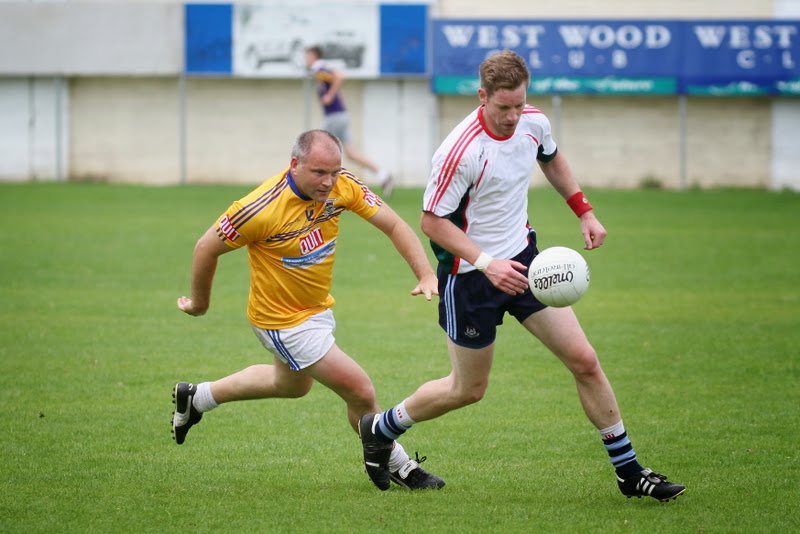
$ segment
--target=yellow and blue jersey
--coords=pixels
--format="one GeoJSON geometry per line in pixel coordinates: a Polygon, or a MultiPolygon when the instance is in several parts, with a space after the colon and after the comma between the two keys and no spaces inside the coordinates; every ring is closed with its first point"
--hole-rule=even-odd
{"type": "Polygon", "coordinates": [[[296,326],[311,316],[333,306],[335,301],[330,292],[336,244],[339,231],[339,215],[347,209],[366,219],[372,217],[382,205],[382,200],[354,175],[343,168],[327,200],[323,202],[315,202],[298,190],[288,169],[268,179],[252,192],[234,203],[216,221],[216,230],[219,238],[232,248],[248,247],[251,280],[248,307],[248,318],[253,325],[266,329],[282,329],[296,326]]]}

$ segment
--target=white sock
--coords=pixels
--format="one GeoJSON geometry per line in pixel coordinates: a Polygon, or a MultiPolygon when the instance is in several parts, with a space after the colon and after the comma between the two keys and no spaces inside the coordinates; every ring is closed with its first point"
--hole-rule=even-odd
{"type": "Polygon", "coordinates": [[[396,472],[408,462],[410,458],[403,448],[399,443],[395,441],[394,444],[388,465],[390,472],[396,472]]]}
{"type": "Polygon", "coordinates": [[[410,428],[413,424],[417,423],[409,415],[406,409],[405,404],[406,400],[404,400],[394,408],[393,413],[394,417],[394,421],[406,428],[410,428]]]}
{"type": "Polygon", "coordinates": [[[619,436],[626,432],[622,420],[617,423],[607,428],[597,430],[603,439],[609,439],[613,437],[619,436]]]}
{"type": "Polygon", "coordinates": [[[220,405],[214,399],[211,391],[210,382],[204,382],[197,385],[197,391],[192,402],[194,408],[201,412],[208,412],[220,405]]]}

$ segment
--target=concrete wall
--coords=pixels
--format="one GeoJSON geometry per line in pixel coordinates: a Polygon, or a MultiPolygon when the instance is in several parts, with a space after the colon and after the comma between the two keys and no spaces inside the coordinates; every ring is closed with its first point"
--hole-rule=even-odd
{"type": "Polygon", "coordinates": [[[291,148],[296,135],[304,129],[304,113],[301,81],[197,79],[189,79],[187,85],[188,120],[187,125],[187,181],[192,182],[215,182],[258,183],[288,166],[291,148]]]}
{"type": "Polygon", "coordinates": [[[149,78],[88,77],[72,79],[70,85],[70,178],[131,183],[175,183],[179,175],[179,134],[177,80],[173,78],[149,78]]]}
{"type": "MultiPolygon", "coordinates": [[[[55,178],[61,173],[73,178],[156,184],[225,182],[255,184],[287,165],[292,140],[302,129],[320,124],[319,105],[302,80],[191,78],[186,81],[186,160],[182,167],[179,78],[182,62],[182,3],[118,2],[101,4],[80,1],[60,3],[0,2],[0,46],[24,47],[29,52],[0,55],[0,179],[55,178]],[[7,15],[25,8],[24,21],[53,31],[44,42],[36,41],[7,15]],[[75,43],[64,39],[64,30],[52,20],[68,18],[75,43]],[[72,73],[59,89],[54,76],[61,72],[72,73]],[[105,29],[88,31],[101,19],[105,29]],[[56,17],[32,16],[31,11],[56,17]]],[[[657,181],[669,187],[681,186],[678,97],[641,97],[566,96],[560,99],[535,96],[528,99],[552,119],[559,147],[567,154],[580,183],[586,186],[636,187],[644,181],[657,181]]],[[[789,99],[688,97],[687,185],[786,186],[800,188],[797,134],[800,129],[800,102],[789,99]]],[[[476,97],[431,95],[426,80],[349,80],[344,88],[356,142],[370,158],[394,173],[400,185],[422,185],[427,177],[430,156],[444,135],[479,103],[476,97]]],[[[432,4],[433,12],[445,17],[501,18],[606,18],[616,16],[636,18],[767,18],[799,8],[797,0],[633,2],[619,0],[544,2],[441,0],[432,4]]],[[[539,172],[531,180],[542,184],[539,172]]]]}
{"type": "MultiPolygon", "coordinates": [[[[530,97],[528,102],[542,110],[551,120],[558,147],[567,157],[580,185],[598,187],[638,187],[646,183],[659,183],[666,187],[677,188],[681,187],[680,160],[680,128],[678,102],[675,97],[650,97],[562,96],[559,111],[551,97],[530,97]]],[[[688,98],[688,167],[687,186],[729,186],[766,187],[769,183],[770,170],[771,114],[771,99],[733,98],[688,98]]],[[[448,130],[479,104],[477,98],[463,97],[442,98],[439,120],[441,127],[448,130]]],[[[542,185],[546,182],[540,172],[532,177],[532,185],[542,185]]],[[[789,141],[797,149],[796,140],[789,141]]]]}

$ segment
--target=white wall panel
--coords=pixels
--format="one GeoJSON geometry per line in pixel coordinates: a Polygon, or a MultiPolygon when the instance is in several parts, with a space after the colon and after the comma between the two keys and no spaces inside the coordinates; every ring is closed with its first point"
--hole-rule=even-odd
{"type": "MultiPolygon", "coordinates": [[[[772,106],[772,150],[770,187],[776,190],[786,188],[800,192],[800,101],[793,99],[776,99],[772,106]]],[[[775,17],[780,18],[800,18],[800,0],[775,0],[775,17]]]]}
{"type": "Polygon", "coordinates": [[[0,78],[0,181],[21,181],[31,179],[50,180],[66,176],[67,159],[66,155],[68,115],[68,93],[65,85],[51,78],[0,78]]]}
{"type": "Polygon", "coordinates": [[[0,79],[0,179],[8,181],[18,181],[27,179],[31,172],[30,157],[29,110],[30,82],[27,78],[0,79]]]}

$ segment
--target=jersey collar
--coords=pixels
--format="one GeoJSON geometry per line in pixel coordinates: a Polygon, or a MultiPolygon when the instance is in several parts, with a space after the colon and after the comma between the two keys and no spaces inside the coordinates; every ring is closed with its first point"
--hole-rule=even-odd
{"type": "Polygon", "coordinates": [[[478,119],[481,126],[487,135],[491,138],[495,140],[502,141],[510,139],[514,134],[514,133],[504,137],[499,137],[493,133],[485,122],[483,115],[483,111],[486,105],[481,105],[478,110],[478,119]]]}
{"type": "Polygon", "coordinates": [[[313,200],[301,192],[297,186],[292,176],[290,171],[287,171],[286,178],[291,189],[295,194],[296,196],[305,201],[313,200]]]}

